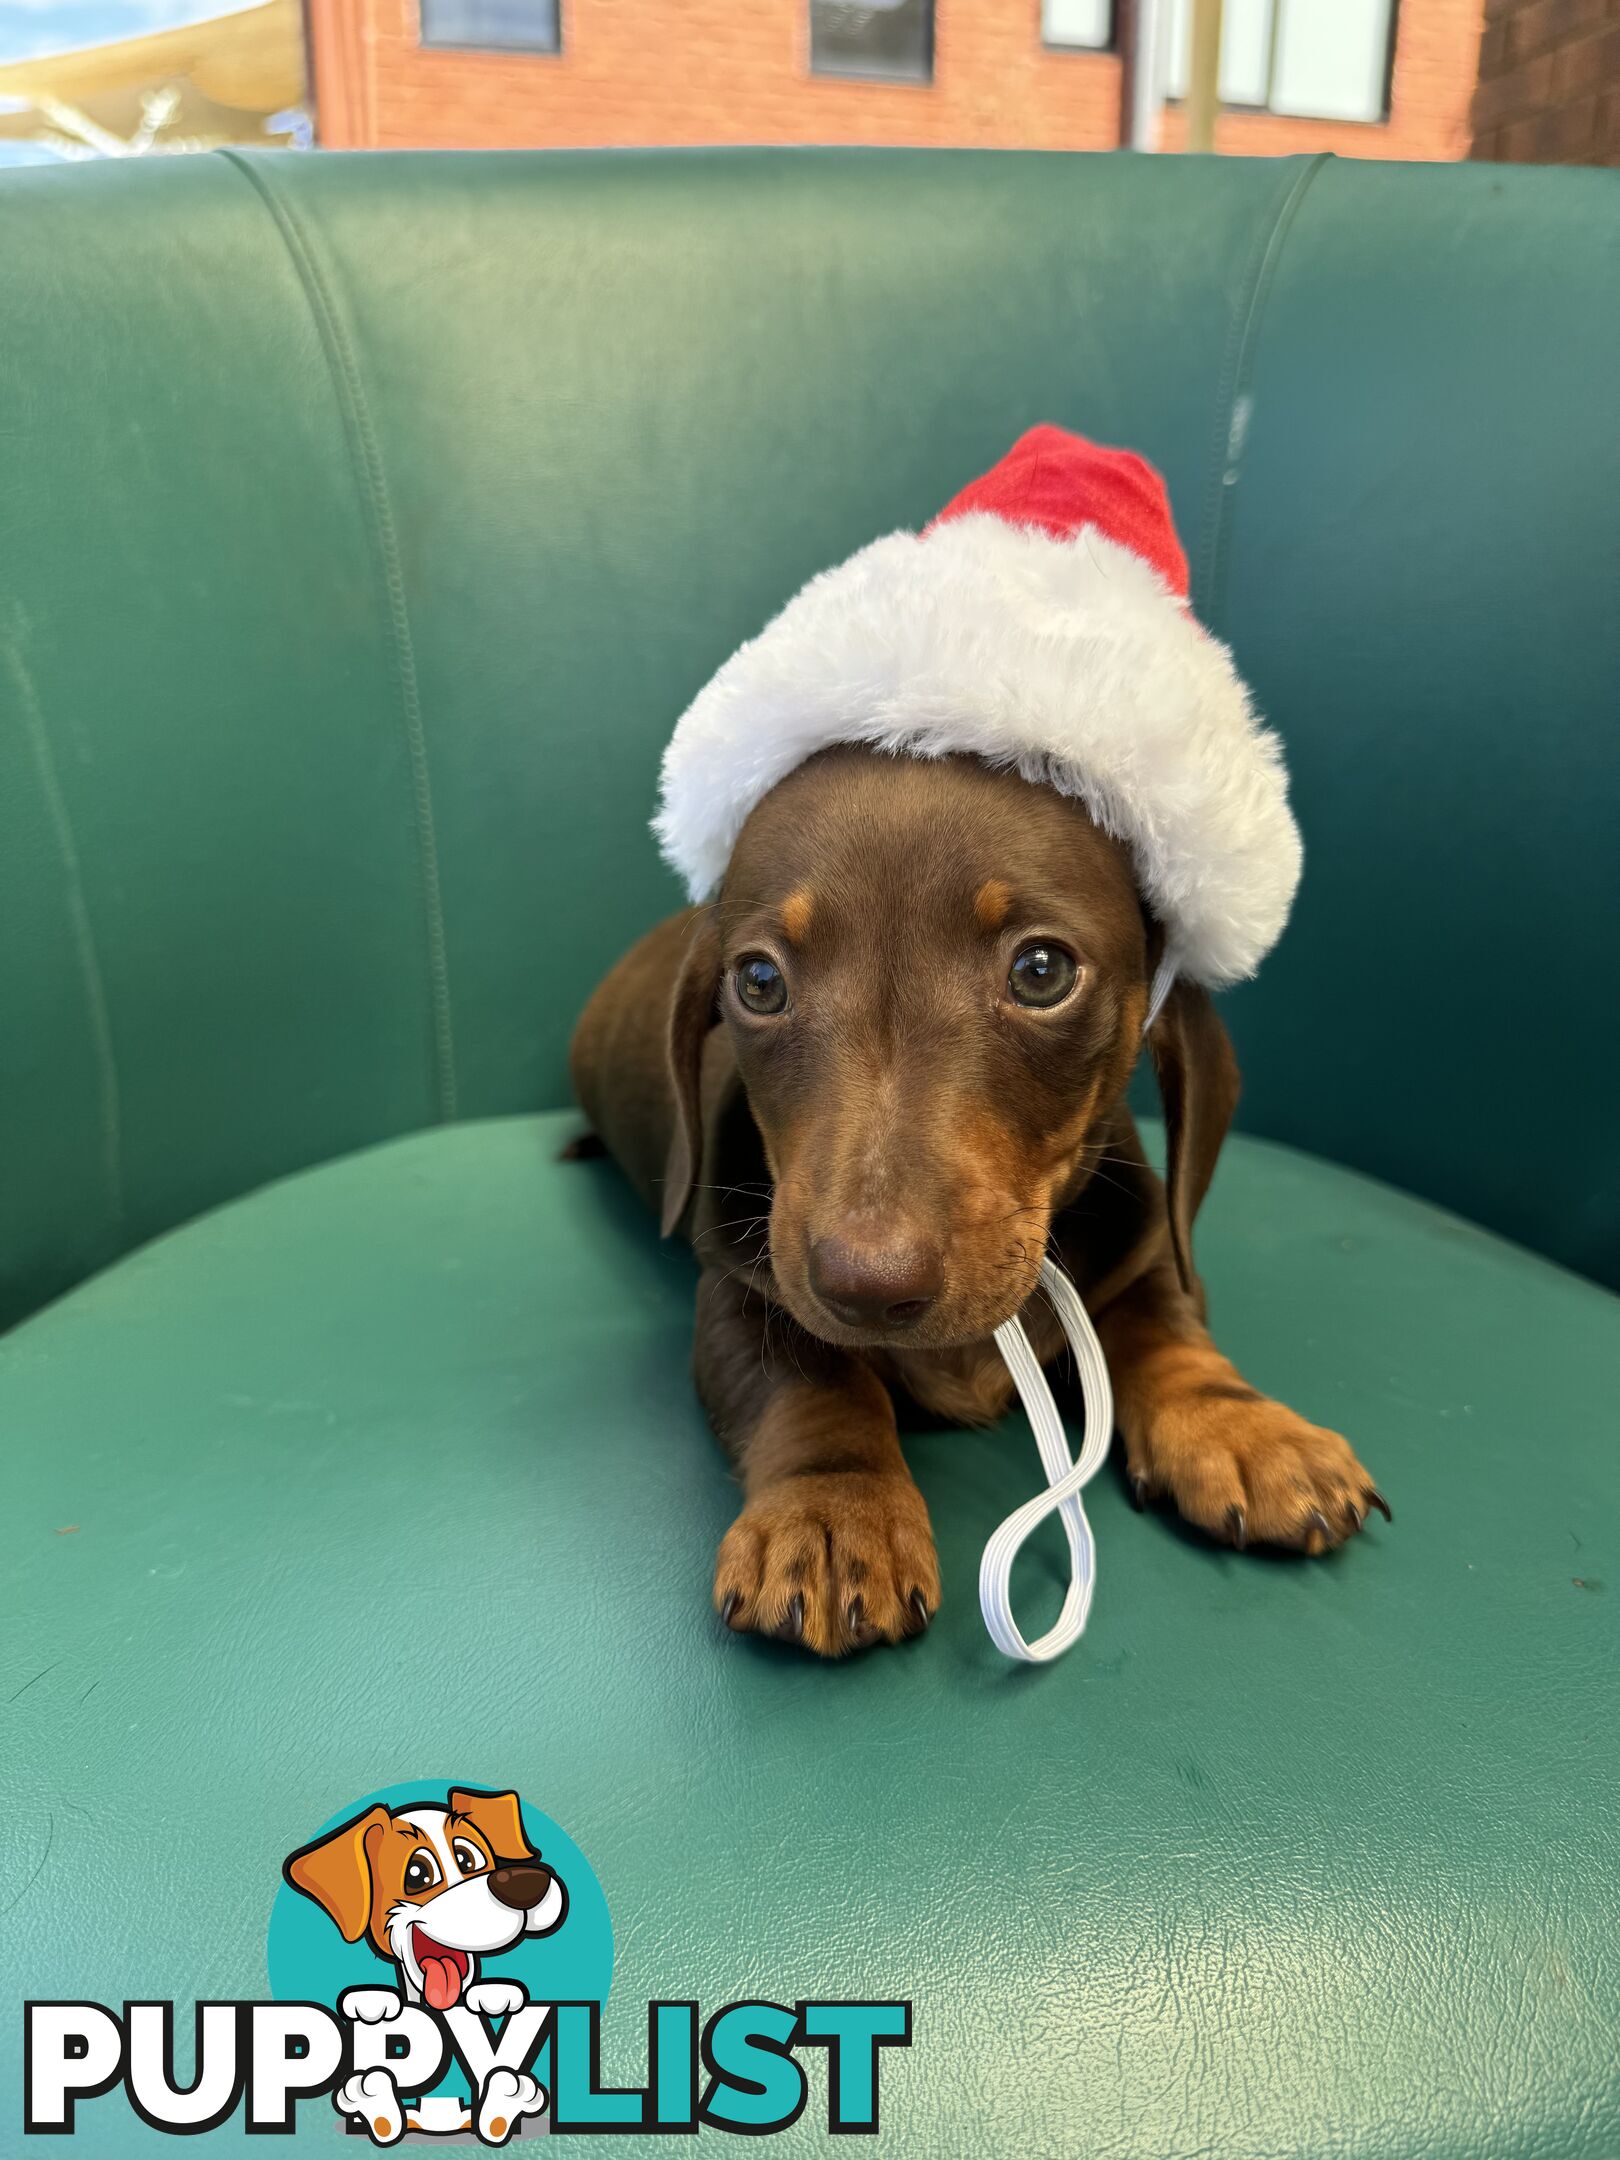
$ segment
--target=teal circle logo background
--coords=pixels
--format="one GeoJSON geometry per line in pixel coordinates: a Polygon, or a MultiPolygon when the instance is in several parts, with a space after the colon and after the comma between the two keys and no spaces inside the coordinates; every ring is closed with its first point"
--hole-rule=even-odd
{"type": "MultiPolygon", "coordinates": [[[[522,1821],[529,1844],[562,1880],[569,1901],[563,1924],[547,1937],[523,1937],[512,1948],[480,1959],[481,1978],[519,1980],[532,2002],[607,2001],[613,1966],[613,1933],[606,1899],[585,1854],[557,1822],[525,1800],[521,1800],[522,1821]]],[[[367,1938],[347,1944],[332,1919],[314,1902],[282,1879],[278,1885],[270,1915],[267,1958],[271,1995],[278,2000],[311,2001],[335,2007],[341,1992],[352,1987],[398,1987],[397,1968],[374,1952],[367,1938]]],[[[445,1807],[450,1787],[494,1791],[510,1788],[461,1776],[454,1779],[406,1781],[362,1795],[301,1836],[290,1836],[287,1853],[297,1851],[379,1804],[395,1812],[413,1805],[445,1807]]]]}

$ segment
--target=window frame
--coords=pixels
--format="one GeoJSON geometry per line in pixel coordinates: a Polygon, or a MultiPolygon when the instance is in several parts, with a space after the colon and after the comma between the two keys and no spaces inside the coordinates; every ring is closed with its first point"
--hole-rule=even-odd
{"type": "MultiPolygon", "coordinates": [[[[916,73],[869,66],[818,63],[816,58],[815,19],[818,0],[806,0],[805,17],[807,36],[807,74],[813,80],[866,83],[894,87],[921,89],[932,88],[935,81],[937,0],[919,0],[926,12],[924,72],[916,73]]],[[[837,4],[837,0],[827,0],[827,4],[837,4]]]]}
{"type": "Polygon", "coordinates": [[[555,41],[549,45],[491,41],[473,41],[432,37],[427,33],[426,14],[432,0],[417,0],[418,28],[417,49],[424,52],[481,54],[546,60],[560,58],[565,52],[564,15],[565,0],[555,0],[555,41]]]}

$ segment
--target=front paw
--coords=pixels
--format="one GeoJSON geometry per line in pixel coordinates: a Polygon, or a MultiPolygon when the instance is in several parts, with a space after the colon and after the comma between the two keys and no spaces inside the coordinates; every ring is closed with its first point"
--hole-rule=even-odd
{"type": "Polygon", "coordinates": [[[508,1980],[485,1980],[476,1982],[465,1991],[464,2000],[475,2013],[487,2017],[505,2017],[522,2008],[528,2001],[525,1988],[519,1982],[508,1980]]]}
{"type": "Polygon", "coordinates": [[[479,2100],[477,2134],[483,2143],[495,2145],[504,2144],[524,2118],[543,2114],[548,2104],[546,2089],[528,2074],[500,2066],[491,2071],[479,2100]]]}
{"type": "Polygon", "coordinates": [[[1143,1444],[1129,1445],[1127,1470],[1136,1502],[1161,1495],[1172,1500],[1182,1516],[1229,1545],[1271,1544],[1315,1555],[1328,1551],[1359,1532],[1373,1507],[1388,1515],[1388,1507],[1346,1441],[1335,1432],[1312,1425],[1284,1405],[1236,1385],[1223,1384],[1195,1389],[1158,1409],[1143,1444]]]}
{"type": "Polygon", "coordinates": [[[341,2015],[350,2021],[371,2024],[393,2020],[400,2015],[401,1997],[392,1990],[372,1987],[359,1987],[346,1990],[340,1997],[338,2007],[341,2015]]]}
{"type": "Polygon", "coordinates": [[[828,1657],[922,1633],[940,1602],[938,1566],[925,1503],[915,1485],[906,1475],[851,1472],[802,1475],[768,1487],[749,1501],[719,1547],[713,1601],[729,1628],[790,1640],[828,1657]]]}

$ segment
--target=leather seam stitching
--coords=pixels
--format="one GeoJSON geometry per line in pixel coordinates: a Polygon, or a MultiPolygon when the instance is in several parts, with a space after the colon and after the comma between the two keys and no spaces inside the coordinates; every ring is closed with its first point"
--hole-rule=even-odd
{"type": "Polygon", "coordinates": [[[1216,425],[1207,469],[1200,539],[1197,612],[1207,627],[1219,633],[1224,610],[1232,504],[1250,418],[1248,400],[1263,317],[1286,240],[1303,198],[1332,154],[1319,151],[1290,180],[1273,213],[1257,234],[1234,313],[1217,392],[1216,425]]]}
{"type": "Polygon", "coordinates": [[[317,327],[345,427],[356,486],[367,509],[389,635],[389,648],[407,750],[414,799],[419,890],[423,910],[433,1034],[433,1072],[440,1122],[453,1121],[457,1112],[457,1081],[449,971],[436,827],[421,694],[396,524],[380,449],[356,355],[312,241],[294,207],[250,161],[228,147],[220,152],[258,194],[278,229],[317,327]]]}
{"type": "Polygon", "coordinates": [[[99,1084],[102,1152],[109,1232],[114,1247],[122,1240],[126,1211],[123,1158],[121,1089],[107,997],[75,833],[37,692],[15,634],[4,638],[5,665],[15,687],[24,733],[29,743],[65,881],[67,908],[77,954],[99,1084]]]}

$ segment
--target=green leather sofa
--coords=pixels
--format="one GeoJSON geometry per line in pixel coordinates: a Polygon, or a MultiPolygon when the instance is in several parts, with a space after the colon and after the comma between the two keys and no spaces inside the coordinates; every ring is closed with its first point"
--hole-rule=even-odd
{"type": "MultiPolygon", "coordinates": [[[[0,2152],[20,2151],[21,1998],[262,1996],[266,1916],[283,1857],[355,1796],[408,1777],[513,1785],[566,1826],[593,1862],[618,1929],[603,2069],[635,2077],[650,1997],[908,1996],[914,2045],[885,2059],[882,2142],[901,2154],[1612,2160],[1620,2140],[1620,1131],[1612,967],[1620,777],[1620,177],[1592,172],[1160,159],[827,154],[210,157],[8,173],[0,187],[0,1303],[0,1951],[0,2152]],[[1204,612],[1286,739],[1308,860],[1297,917],[1262,981],[1227,1001],[1248,1091],[1199,1233],[1220,1339],[1252,1378],[1352,1436],[1396,1514],[1321,1563],[1218,1552],[1098,1481],[1099,1593],[1085,1641],[1054,1669],[1011,1669],[985,1639],[973,1595],[981,1541],[1037,1477],[1027,1430],[921,1436],[912,1452],[940,1537],[947,1602],[923,1642],[835,1667],[722,1634],[707,1603],[713,1549],[735,1503],[686,1379],[692,1276],[601,1163],[565,1163],[569,1026],[603,965],[674,899],[646,829],[660,745],[688,696],[810,571],[932,508],[1042,418],[1147,452],[1168,477],[1204,612]]],[[[84,2107],[72,2150],[115,2157],[169,2147],[110,2097],[84,2107]]],[[[1059,1594],[1047,1557],[1018,1579],[1033,1624],[1059,1594]]],[[[782,2149],[826,2138],[819,2094],[782,2149]]]]}

